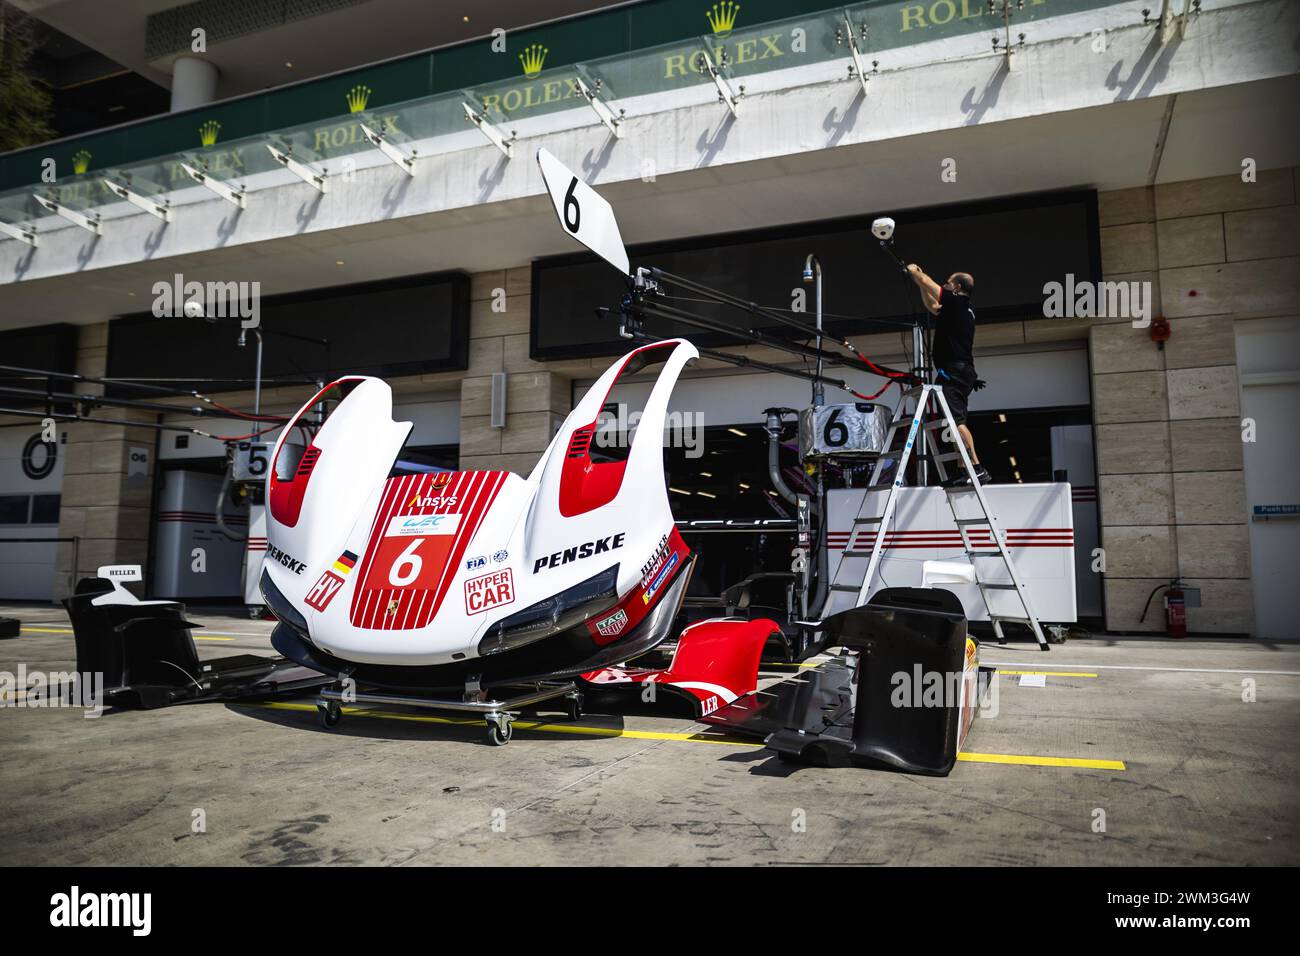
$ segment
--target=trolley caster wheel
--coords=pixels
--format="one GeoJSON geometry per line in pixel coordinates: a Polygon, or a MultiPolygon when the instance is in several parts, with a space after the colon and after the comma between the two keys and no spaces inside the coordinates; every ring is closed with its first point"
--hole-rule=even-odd
{"type": "Polygon", "coordinates": [[[503,746],[509,743],[512,737],[513,731],[511,722],[505,718],[498,721],[489,721],[487,729],[488,741],[492,746],[503,746]]]}
{"type": "Polygon", "coordinates": [[[567,712],[569,720],[575,722],[581,719],[583,715],[582,703],[581,698],[576,696],[568,699],[567,712]]]}
{"type": "Polygon", "coordinates": [[[332,729],[338,725],[341,719],[341,709],[339,705],[333,702],[325,704],[317,704],[318,713],[322,726],[328,729],[332,729]]]}

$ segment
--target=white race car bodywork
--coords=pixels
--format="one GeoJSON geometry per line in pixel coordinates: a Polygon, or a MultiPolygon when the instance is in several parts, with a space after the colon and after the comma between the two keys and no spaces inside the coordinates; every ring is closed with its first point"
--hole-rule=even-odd
{"type": "Polygon", "coordinates": [[[636,630],[689,562],[689,552],[675,531],[662,471],[662,432],[669,396],[682,368],[699,354],[689,342],[673,340],[634,350],[611,366],[566,419],[528,479],[500,471],[388,475],[412,425],[392,421],[391,389],[377,378],[341,378],[303,406],[293,421],[308,422],[308,413],[334,389],[348,392],[317,432],[298,463],[278,461],[291,427],[282,432],[267,485],[267,555],[264,587],[270,607],[317,651],[348,664],[426,667],[458,663],[527,646],[549,621],[587,627],[593,653],[636,630]],[[657,361],[664,362],[629,448],[611,455],[591,449],[598,416],[616,379],[657,361]],[[552,607],[546,603],[575,589],[578,593],[552,607]],[[525,609],[533,615],[511,630],[525,609]]]}

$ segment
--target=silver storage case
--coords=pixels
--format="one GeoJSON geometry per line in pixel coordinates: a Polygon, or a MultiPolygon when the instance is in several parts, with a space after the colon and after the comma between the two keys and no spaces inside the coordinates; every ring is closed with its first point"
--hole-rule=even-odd
{"type": "Polygon", "coordinates": [[[802,409],[799,419],[799,451],[801,459],[828,457],[875,457],[885,450],[885,443],[892,411],[885,406],[862,402],[816,406],[802,409]]]}

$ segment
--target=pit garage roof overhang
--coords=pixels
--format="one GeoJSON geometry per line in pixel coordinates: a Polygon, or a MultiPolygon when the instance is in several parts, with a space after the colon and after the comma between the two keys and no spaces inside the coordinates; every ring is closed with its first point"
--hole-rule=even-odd
{"type": "Polygon", "coordinates": [[[98,238],[71,226],[45,235],[35,251],[15,241],[0,242],[0,313],[6,328],[57,321],[92,322],[146,308],[153,282],[179,272],[193,278],[256,279],[267,294],[453,268],[477,271],[524,264],[534,257],[577,249],[556,227],[531,154],[542,144],[599,186],[616,207],[626,242],[632,243],[1076,186],[1111,189],[1237,173],[1248,156],[1262,169],[1300,165],[1300,149],[1289,113],[1300,90],[1292,31],[1278,29],[1296,9],[1287,3],[1261,3],[1201,16],[1199,33],[1169,47],[1152,43],[1152,30],[1136,27],[1113,31],[1105,54],[1094,53],[1084,37],[1025,47],[1012,73],[994,56],[925,65],[874,78],[867,98],[850,83],[822,83],[750,96],[737,120],[719,103],[702,103],[628,119],[621,140],[596,123],[522,140],[512,161],[485,144],[422,160],[429,168],[413,179],[385,161],[356,173],[356,180],[323,196],[301,182],[261,191],[243,212],[218,199],[184,208],[185,219],[163,225],[146,214],[112,221],[98,238]],[[941,160],[957,160],[956,182],[941,182],[941,160]],[[658,172],[651,182],[640,177],[648,157],[658,172]]]}

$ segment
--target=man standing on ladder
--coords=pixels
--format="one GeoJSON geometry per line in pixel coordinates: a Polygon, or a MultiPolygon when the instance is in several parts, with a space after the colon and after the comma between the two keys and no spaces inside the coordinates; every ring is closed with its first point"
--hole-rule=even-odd
{"type": "MultiPolygon", "coordinates": [[[[932,326],[935,330],[933,357],[936,374],[936,383],[942,386],[943,393],[974,466],[976,476],[982,484],[990,480],[989,471],[980,463],[972,435],[966,423],[968,398],[978,382],[973,360],[973,343],[975,331],[975,316],[969,301],[974,283],[970,273],[954,272],[942,287],[914,264],[906,266],[908,274],[920,290],[924,306],[935,318],[932,326]]],[[[971,477],[967,474],[951,480],[950,484],[968,484],[971,477]]]]}

